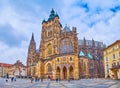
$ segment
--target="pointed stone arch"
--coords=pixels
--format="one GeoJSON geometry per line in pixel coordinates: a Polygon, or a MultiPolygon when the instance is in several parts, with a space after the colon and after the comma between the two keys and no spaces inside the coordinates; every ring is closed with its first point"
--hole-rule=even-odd
{"type": "Polygon", "coordinates": [[[69,78],[74,78],[74,71],[73,66],[70,66],[69,69],[69,78]]]}
{"type": "Polygon", "coordinates": [[[63,70],[63,79],[67,79],[67,69],[64,65],[63,70]]]}
{"type": "Polygon", "coordinates": [[[47,65],[47,72],[48,74],[52,74],[52,66],[49,62],[47,65]]]}
{"type": "Polygon", "coordinates": [[[56,76],[60,78],[60,71],[61,71],[59,66],[58,68],[57,66],[56,72],[56,76]]]}

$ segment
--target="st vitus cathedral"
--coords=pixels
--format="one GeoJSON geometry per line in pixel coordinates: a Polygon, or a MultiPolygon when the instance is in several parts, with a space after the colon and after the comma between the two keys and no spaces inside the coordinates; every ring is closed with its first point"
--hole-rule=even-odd
{"type": "MultiPolygon", "coordinates": [[[[97,70],[102,67],[102,71],[104,71],[103,67],[101,65],[103,63],[103,59],[98,59],[94,58],[94,54],[93,56],[91,52],[85,52],[79,47],[79,43],[77,35],[77,31],[76,27],[72,27],[72,29],[70,29],[66,24],[66,26],[62,28],[62,26],[59,20],[59,18],[58,14],[55,13],[53,9],[52,9],[48,19],[47,20],[43,20],[42,24],[41,37],[39,49],[36,49],[36,44],[34,38],[34,34],[32,34],[32,35],[28,51],[27,64],[27,75],[30,76],[36,76],[42,78],[47,78],[48,76],[52,76],[52,79],[55,79],[59,77],[61,79],[71,79],[69,78],[76,79],[82,78],[97,77],[102,77],[104,72],[101,72],[97,70]],[[101,73],[103,74],[101,75],[100,73],[101,73]]],[[[100,52],[102,52],[101,50],[100,52]]]]}

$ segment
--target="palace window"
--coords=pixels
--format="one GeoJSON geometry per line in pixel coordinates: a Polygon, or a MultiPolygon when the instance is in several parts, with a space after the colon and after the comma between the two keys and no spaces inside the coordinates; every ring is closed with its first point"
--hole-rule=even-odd
{"type": "Polygon", "coordinates": [[[120,48],[120,44],[119,43],[118,48],[120,48]]]}
{"type": "Polygon", "coordinates": [[[115,59],[115,54],[113,54],[113,59],[115,59]]]}
{"type": "Polygon", "coordinates": [[[106,56],[106,61],[108,61],[108,58],[106,56]]]}
{"type": "Polygon", "coordinates": [[[120,61],[119,60],[118,65],[120,65],[120,61]]]}
{"type": "Polygon", "coordinates": [[[109,73],[109,65],[107,63],[106,68],[107,73],[109,73]]]}
{"type": "Polygon", "coordinates": [[[114,47],[112,49],[114,52],[114,47]]]}
{"type": "Polygon", "coordinates": [[[120,51],[119,53],[119,58],[120,56],[120,51]]]}
{"type": "Polygon", "coordinates": [[[106,55],[108,53],[106,50],[106,55]]]}

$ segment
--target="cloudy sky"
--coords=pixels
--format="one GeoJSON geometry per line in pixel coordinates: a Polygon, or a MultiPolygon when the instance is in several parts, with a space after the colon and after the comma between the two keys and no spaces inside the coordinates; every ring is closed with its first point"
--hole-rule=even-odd
{"type": "Polygon", "coordinates": [[[0,0],[0,62],[9,63],[13,64],[16,60],[20,59],[18,60],[22,61],[25,65],[26,61],[28,49],[28,46],[31,38],[32,32],[34,33],[36,44],[37,42],[37,48],[39,48],[40,37],[41,31],[41,24],[44,18],[48,19],[50,12],[53,7],[56,12],[57,12],[60,18],[60,21],[64,28],[65,24],[66,24],[70,26],[70,27],[75,26],[77,27],[78,37],[79,39],[83,39],[84,36],[87,39],[92,39],[103,42],[107,45],[108,45],[114,42],[119,39],[120,39],[120,0],[102,0],[104,1],[98,0],[0,0]]]}

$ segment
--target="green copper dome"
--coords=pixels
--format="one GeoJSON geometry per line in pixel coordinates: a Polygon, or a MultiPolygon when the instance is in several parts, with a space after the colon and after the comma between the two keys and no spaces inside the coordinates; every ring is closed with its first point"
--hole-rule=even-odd
{"type": "Polygon", "coordinates": [[[45,18],[42,22],[42,24],[45,23],[46,23],[46,22],[45,18]]]}
{"type": "Polygon", "coordinates": [[[48,21],[52,20],[52,18],[53,20],[55,16],[55,12],[53,8],[52,8],[51,12],[49,16],[48,21]]]}
{"type": "Polygon", "coordinates": [[[51,12],[49,16],[48,21],[49,21],[55,18],[56,17],[60,18],[59,17],[57,13],[55,15],[55,12],[53,8],[52,8],[51,12]]]}

